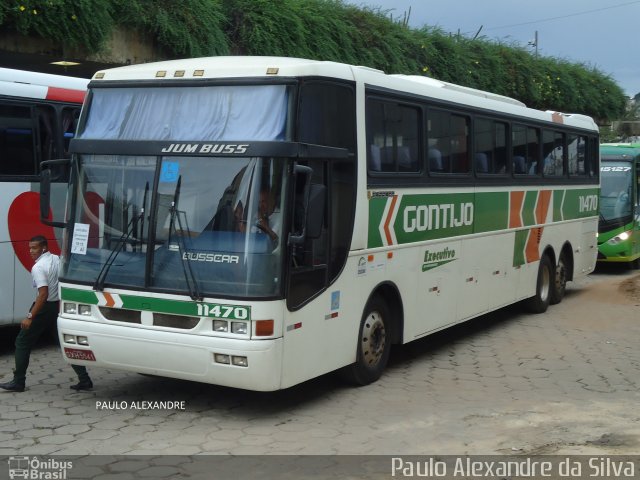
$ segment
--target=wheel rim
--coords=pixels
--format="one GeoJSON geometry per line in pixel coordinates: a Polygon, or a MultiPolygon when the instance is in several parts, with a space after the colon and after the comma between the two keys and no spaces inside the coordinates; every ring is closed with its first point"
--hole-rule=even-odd
{"type": "Polygon", "coordinates": [[[550,269],[545,265],[541,270],[542,275],[540,289],[540,297],[542,301],[546,301],[549,295],[551,282],[551,278],[550,269]]]}
{"type": "Polygon", "coordinates": [[[361,343],[361,347],[364,363],[372,367],[379,363],[383,355],[386,344],[386,331],[382,316],[378,311],[369,313],[363,325],[361,343]]]}

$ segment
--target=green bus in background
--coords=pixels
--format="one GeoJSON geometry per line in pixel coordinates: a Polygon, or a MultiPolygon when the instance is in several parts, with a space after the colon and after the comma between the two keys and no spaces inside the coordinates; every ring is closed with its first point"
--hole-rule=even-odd
{"type": "Polygon", "coordinates": [[[628,144],[604,144],[600,145],[601,163],[600,219],[599,223],[598,256],[598,262],[620,262],[629,264],[633,268],[640,268],[640,200],[638,194],[638,187],[640,167],[640,143],[628,144]]]}

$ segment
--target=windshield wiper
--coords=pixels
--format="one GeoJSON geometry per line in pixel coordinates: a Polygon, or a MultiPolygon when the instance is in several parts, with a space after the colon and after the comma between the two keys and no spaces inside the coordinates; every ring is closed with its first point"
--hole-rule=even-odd
{"type": "Polygon", "coordinates": [[[185,256],[186,248],[184,242],[184,237],[178,234],[176,227],[176,219],[181,232],[185,232],[184,231],[177,206],[180,194],[181,182],[181,174],[178,179],[170,209],[169,241],[168,244],[171,245],[171,235],[174,231],[182,264],[185,279],[191,299],[197,301],[202,301],[203,297],[199,290],[197,281],[190,263],[185,256]]]}
{"type": "Polygon", "coordinates": [[[102,291],[104,288],[104,284],[109,271],[121,250],[119,249],[128,241],[136,227],[136,220],[142,218],[144,223],[144,217],[145,207],[149,190],[149,182],[146,182],[143,200],[139,215],[134,215],[129,222],[126,229],[123,233],[110,253],[98,275],[93,285],[93,289],[97,291],[102,291]]]}

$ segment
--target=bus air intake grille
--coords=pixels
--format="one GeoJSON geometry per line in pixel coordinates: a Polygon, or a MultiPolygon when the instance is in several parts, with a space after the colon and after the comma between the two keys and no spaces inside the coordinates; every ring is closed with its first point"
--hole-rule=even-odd
{"type": "Polygon", "coordinates": [[[141,312],[139,311],[124,309],[104,307],[99,307],[101,314],[107,319],[113,321],[123,322],[130,323],[141,324],[141,312]]]}
{"type": "Polygon", "coordinates": [[[154,321],[154,326],[167,327],[171,328],[184,329],[192,329],[196,327],[200,320],[200,317],[195,317],[158,313],[154,313],[153,317],[154,321]]]}

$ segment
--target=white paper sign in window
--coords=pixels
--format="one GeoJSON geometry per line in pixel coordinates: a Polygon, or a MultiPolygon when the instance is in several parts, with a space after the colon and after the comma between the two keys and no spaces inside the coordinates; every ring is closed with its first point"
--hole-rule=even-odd
{"type": "Polygon", "coordinates": [[[75,223],[71,248],[71,254],[77,254],[86,255],[89,233],[90,224],[75,223]]]}

